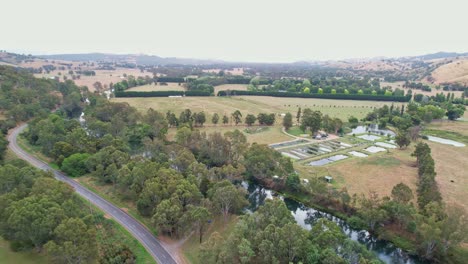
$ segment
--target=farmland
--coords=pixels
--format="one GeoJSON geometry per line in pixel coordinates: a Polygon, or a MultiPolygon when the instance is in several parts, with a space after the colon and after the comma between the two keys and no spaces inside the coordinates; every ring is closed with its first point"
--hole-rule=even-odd
{"type": "MultiPolygon", "coordinates": [[[[372,108],[381,106],[383,102],[369,101],[341,100],[302,98],[283,98],[260,96],[240,96],[236,97],[196,97],[174,98],[113,98],[112,101],[117,102],[127,102],[132,106],[143,112],[150,108],[163,112],[172,111],[178,114],[185,109],[191,109],[192,112],[197,112],[204,111],[207,116],[207,120],[211,120],[212,115],[215,113],[229,115],[236,110],[240,110],[244,114],[273,113],[278,114],[290,112],[295,115],[299,107],[303,108],[310,108],[314,110],[318,110],[333,117],[337,117],[343,120],[347,120],[349,116],[354,116],[358,118],[363,118],[372,108]]],[[[402,103],[397,103],[394,105],[399,105],[402,103]]],[[[392,104],[388,101],[387,104],[392,104]]]]}
{"type": "Polygon", "coordinates": [[[177,83],[167,83],[167,85],[157,85],[151,84],[133,87],[126,90],[129,91],[141,91],[145,92],[150,91],[185,91],[185,90],[184,86],[180,85],[177,83]]]}

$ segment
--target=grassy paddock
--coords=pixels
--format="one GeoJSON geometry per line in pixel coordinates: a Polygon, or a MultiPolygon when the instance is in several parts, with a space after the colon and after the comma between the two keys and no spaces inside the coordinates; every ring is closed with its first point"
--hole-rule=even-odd
{"type": "MultiPolygon", "coordinates": [[[[278,114],[290,112],[295,116],[299,107],[303,108],[310,108],[314,110],[319,110],[324,114],[340,118],[345,121],[352,115],[358,118],[362,118],[375,107],[380,107],[384,104],[390,105],[392,102],[363,101],[351,100],[340,100],[309,98],[286,98],[262,96],[239,96],[237,97],[211,97],[159,98],[113,98],[112,101],[117,102],[126,102],[143,112],[150,108],[163,112],[172,111],[178,114],[187,108],[197,112],[204,111],[207,115],[207,122],[211,124],[211,118],[214,113],[221,115],[225,114],[229,116],[236,110],[240,110],[243,115],[252,114],[256,115],[260,113],[273,113],[278,114]]],[[[395,106],[399,106],[404,103],[395,103],[395,106]]],[[[278,122],[281,119],[277,118],[278,122]]]]}
{"type": "MultiPolygon", "coordinates": [[[[468,178],[466,177],[468,169],[468,162],[465,161],[468,156],[468,146],[462,147],[455,147],[450,145],[442,144],[425,140],[425,141],[431,148],[431,152],[435,162],[436,179],[444,200],[448,203],[457,204],[465,208],[468,215],[468,178]]],[[[431,123],[423,133],[462,142],[468,145],[468,122],[454,121],[446,121],[439,123],[431,123]]]]}
{"type": "Polygon", "coordinates": [[[109,201],[120,208],[125,211],[144,225],[155,235],[157,235],[157,230],[152,227],[150,219],[144,217],[139,214],[134,203],[129,201],[123,201],[121,197],[118,196],[112,188],[112,186],[108,184],[102,184],[100,183],[90,176],[82,176],[76,179],[77,181],[88,189],[109,201]]]}
{"type": "Polygon", "coordinates": [[[133,87],[129,89],[125,90],[128,91],[184,91],[186,90],[184,86],[180,85],[177,84],[179,83],[167,83],[167,85],[157,85],[151,84],[133,87]]]}
{"type": "Polygon", "coordinates": [[[42,253],[38,253],[33,250],[24,251],[20,252],[13,252],[10,248],[10,243],[2,238],[0,236],[0,264],[10,264],[14,263],[29,264],[43,264],[50,263],[47,257],[42,253]]]}
{"type": "MultiPolygon", "coordinates": [[[[244,130],[248,127],[244,126],[223,126],[220,125],[216,126],[208,126],[197,128],[197,129],[208,134],[216,132],[223,134],[230,131],[239,130],[246,136],[248,143],[269,144],[276,143],[284,141],[292,140],[294,139],[282,133],[280,126],[273,126],[264,131],[256,133],[248,133],[244,130]]],[[[177,130],[176,128],[170,128],[167,137],[170,140],[175,140],[175,137],[177,130]]]]}
{"type": "Polygon", "coordinates": [[[216,95],[219,91],[234,90],[247,90],[247,84],[222,84],[224,85],[215,86],[214,94],[216,95]]]}
{"type": "MultiPolygon", "coordinates": [[[[216,217],[203,237],[203,242],[207,241],[212,233],[216,232],[220,233],[223,238],[225,239],[230,235],[239,219],[238,220],[238,216],[230,216],[229,220],[225,225],[222,217],[216,217]]],[[[193,264],[200,264],[204,262],[199,259],[200,246],[198,234],[194,233],[183,245],[182,248],[184,255],[189,262],[193,264]]]]}

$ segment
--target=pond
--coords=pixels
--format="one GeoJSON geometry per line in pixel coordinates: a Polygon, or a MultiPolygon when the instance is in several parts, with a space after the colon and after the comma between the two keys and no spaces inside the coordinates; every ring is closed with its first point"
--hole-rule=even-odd
{"type": "Polygon", "coordinates": [[[339,154],[341,155],[336,155],[326,158],[310,162],[309,165],[312,166],[319,166],[326,165],[326,164],[341,160],[348,158],[348,156],[339,154]]]}
{"type": "Polygon", "coordinates": [[[368,133],[368,132],[376,134],[385,135],[385,136],[389,135],[393,137],[396,135],[395,132],[392,131],[387,129],[380,129],[378,128],[378,124],[372,124],[368,126],[358,126],[351,131],[351,132],[347,135],[368,133]]]}
{"type": "Polygon", "coordinates": [[[302,227],[308,230],[310,230],[316,221],[321,218],[325,218],[337,224],[350,239],[366,246],[368,250],[374,252],[379,259],[388,264],[414,264],[423,263],[416,258],[407,254],[406,252],[387,241],[380,240],[375,237],[365,230],[356,230],[351,228],[345,221],[330,214],[308,207],[303,204],[276,194],[272,191],[255,184],[250,184],[244,181],[241,185],[248,191],[250,204],[246,211],[252,212],[258,209],[258,207],[264,203],[266,199],[271,199],[275,196],[284,201],[297,223],[302,227]]]}
{"type": "Polygon", "coordinates": [[[393,149],[397,148],[395,145],[383,142],[376,142],[375,145],[387,148],[391,148],[393,149]]]}
{"type": "Polygon", "coordinates": [[[357,137],[365,140],[372,141],[379,140],[381,137],[373,135],[369,135],[365,134],[367,135],[362,135],[357,137]]]}
{"type": "Polygon", "coordinates": [[[376,153],[385,151],[387,149],[385,149],[381,147],[371,146],[365,149],[364,150],[371,153],[376,153]]]}
{"type": "Polygon", "coordinates": [[[352,152],[347,152],[350,154],[357,157],[368,157],[368,155],[357,151],[350,151],[352,152]]]}
{"type": "Polygon", "coordinates": [[[429,141],[431,141],[439,143],[451,145],[457,147],[465,147],[466,145],[462,143],[455,141],[447,139],[437,137],[433,136],[427,136],[429,141]]]}

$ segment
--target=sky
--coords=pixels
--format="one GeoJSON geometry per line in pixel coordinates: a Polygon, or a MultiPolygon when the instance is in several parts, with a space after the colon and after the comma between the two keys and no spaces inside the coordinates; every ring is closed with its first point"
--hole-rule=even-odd
{"type": "Polygon", "coordinates": [[[78,1],[62,0],[2,0],[0,20],[0,50],[31,54],[89,53],[96,52],[126,54],[137,54],[141,53],[166,57],[176,57],[256,62],[288,62],[308,60],[334,60],[356,58],[413,56],[441,51],[468,52],[468,22],[467,18],[468,0],[386,0],[281,0],[186,0],[126,0],[82,0],[78,1]]]}

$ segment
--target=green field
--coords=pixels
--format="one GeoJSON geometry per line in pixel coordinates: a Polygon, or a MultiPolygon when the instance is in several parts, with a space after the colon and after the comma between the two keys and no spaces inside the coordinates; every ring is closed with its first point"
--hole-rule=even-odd
{"type": "MultiPolygon", "coordinates": [[[[166,97],[154,98],[116,98],[110,99],[114,102],[126,102],[143,112],[150,108],[163,112],[172,111],[178,114],[186,108],[196,112],[204,111],[207,115],[208,122],[210,122],[211,118],[214,113],[230,115],[236,110],[240,110],[243,115],[263,113],[274,113],[278,114],[290,112],[295,116],[299,107],[303,108],[310,108],[314,110],[318,110],[333,117],[338,117],[345,121],[352,115],[358,118],[362,118],[375,107],[380,107],[385,103],[374,101],[339,100],[308,98],[287,98],[260,96],[240,96],[236,97],[195,97],[173,98],[166,97]]],[[[402,103],[395,103],[399,107],[402,103]]],[[[386,104],[391,104],[391,102],[386,102],[386,104]]]]}
{"type": "Polygon", "coordinates": [[[21,252],[13,252],[10,248],[10,243],[2,238],[0,236],[0,264],[42,264],[49,263],[47,257],[42,254],[36,252],[32,250],[21,252]]]}

